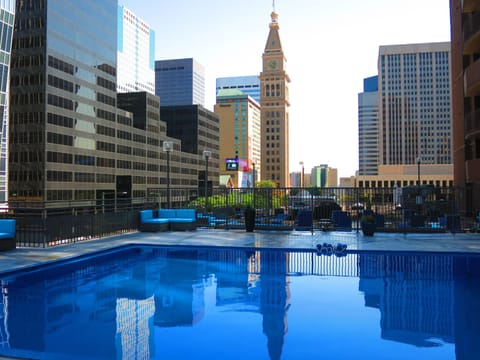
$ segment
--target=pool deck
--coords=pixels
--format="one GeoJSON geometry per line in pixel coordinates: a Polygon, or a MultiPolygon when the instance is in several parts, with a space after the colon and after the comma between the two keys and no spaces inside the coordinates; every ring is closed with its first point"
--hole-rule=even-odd
{"type": "Polygon", "coordinates": [[[140,244],[190,246],[244,247],[251,248],[302,249],[310,250],[315,249],[317,244],[329,243],[333,245],[340,243],[347,244],[347,251],[447,252],[452,253],[475,253],[480,254],[480,234],[462,233],[453,234],[449,233],[427,234],[409,233],[405,234],[391,233],[377,233],[372,237],[364,237],[361,232],[307,232],[290,231],[286,232],[278,231],[256,231],[252,233],[248,233],[243,230],[227,230],[199,229],[195,231],[177,232],[160,232],[156,233],[136,232],[99,239],[78,242],[71,244],[47,248],[19,248],[12,250],[0,252],[0,274],[19,270],[25,268],[104,250],[119,246],[131,244],[140,244]]]}

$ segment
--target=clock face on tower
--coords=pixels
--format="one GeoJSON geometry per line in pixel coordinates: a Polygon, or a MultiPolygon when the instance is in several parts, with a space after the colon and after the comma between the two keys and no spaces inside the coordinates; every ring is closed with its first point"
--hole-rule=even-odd
{"type": "Polygon", "coordinates": [[[268,67],[273,70],[277,68],[278,64],[277,60],[273,59],[268,62],[268,67]]]}

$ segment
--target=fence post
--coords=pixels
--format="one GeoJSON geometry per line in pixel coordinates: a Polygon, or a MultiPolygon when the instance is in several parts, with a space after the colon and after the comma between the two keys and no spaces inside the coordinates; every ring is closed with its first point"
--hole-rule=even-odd
{"type": "Polygon", "coordinates": [[[44,233],[42,237],[43,241],[43,248],[46,248],[46,241],[48,236],[47,217],[47,211],[44,204],[42,212],[42,217],[43,227],[44,233]]]}
{"type": "Polygon", "coordinates": [[[355,195],[354,193],[356,208],[356,222],[355,226],[357,234],[359,232],[360,214],[360,208],[359,203],[360,205],[359,198],[359,187],[357,186],[356,185],[354,189],[355,191],[355,195]]]}

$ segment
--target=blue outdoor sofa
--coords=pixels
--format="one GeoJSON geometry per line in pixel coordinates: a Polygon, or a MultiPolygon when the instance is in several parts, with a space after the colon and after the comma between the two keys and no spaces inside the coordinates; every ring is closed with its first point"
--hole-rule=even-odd
{"type": "Polygon", "coordinates": [[[333,223],[334,227],[336,231],[351,231],[352,229],[352,220],[348,213],[344,211],[338,210],[333,210],[332,213],[331,219],[333,223]]]}
{"type": "Polygon", "coordinates": [[[16,248],[16,219],[0,219],[0,251],[14,249],[16,248]]]}
{"type": "Polygon", "coordinates": [[[299,210],[299,211],[295,220],[294,226],[294,230],[301,231],[313,231],[313,212],[310,210],[299,210]]]}
{"type": "Polygon", "coordinates": [[[144,210],[140,211],[140,224],[139,231],[165,231],[169,230],[176,231],[194,230],[197,228],[196,211],[195,209],[160,209],[156,210],[144,210]]]}

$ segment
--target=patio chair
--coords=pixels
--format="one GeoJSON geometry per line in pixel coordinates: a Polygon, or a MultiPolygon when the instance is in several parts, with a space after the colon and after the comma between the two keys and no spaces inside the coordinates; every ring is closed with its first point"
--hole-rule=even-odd
{"type": "Polygon", "coordinates": [[[352,229],[352,220],[350,216],[349,216],[347,212],[339,210],[333,210],[331,219],[333,223],[335,230],[340,231],[351,231],[352,229]]]}
{"type": "Polygon", "coordinates": [[[272,220],[271,223],[274,224],[282,224],[286,221],[288,217],[287,214],[282,213],[278,213],[272,220]]]}
{"type": "Polygon", "coordinates": [[[229,206],[225,207],[213,208],[213,215],[210,219],[210,225],[216,227],[224,227],[228,229],[229,225],[231,225],[232,219],[234,218],[235,214],[235,209],[232,207],[227,207],[229,206]]]}
{"type": "Polygon", "coordinates": [[[299,210],[299,211],[296,218],[294,226],[294,230],[301,231],[308,231],[313,230],[313,219],[312,215],[313,215],[311,210],[299,210]]]}

